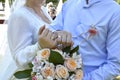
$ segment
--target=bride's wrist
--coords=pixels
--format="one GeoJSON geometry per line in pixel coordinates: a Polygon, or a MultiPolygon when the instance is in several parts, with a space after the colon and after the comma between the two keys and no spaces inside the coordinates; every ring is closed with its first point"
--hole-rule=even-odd
{"type": "Polygon", "coordinates": [[[38,42],[37,41],[37,46],[39,50],[42,49],[38,42]]]}

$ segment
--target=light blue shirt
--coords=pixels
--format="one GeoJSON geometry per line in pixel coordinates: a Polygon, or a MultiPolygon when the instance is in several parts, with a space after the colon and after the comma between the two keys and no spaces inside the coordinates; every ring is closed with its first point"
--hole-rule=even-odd
{"type": "Polygon", "coordinates": [[[80,46],[79,53],[81,53],[83,62],[83,71],[84,73],[83,80],[113,80],[114,77],[120,74],[120,6],[112,0],[89,0],[89,4],[86,4],[86,0],[68,0],[63,6],[61,13],[57,16],[55,21],[54,22],[51,26],[54,30],[64,30],[72,33],[72,37],[74,44],[74,46],[78,45],[80,46]],[[92,24],[96,26],[95,27],[97,31],[96,35],[89,39],[86,39],[89,34],[85,32],[87,32],[90,29],[92,24]]]}

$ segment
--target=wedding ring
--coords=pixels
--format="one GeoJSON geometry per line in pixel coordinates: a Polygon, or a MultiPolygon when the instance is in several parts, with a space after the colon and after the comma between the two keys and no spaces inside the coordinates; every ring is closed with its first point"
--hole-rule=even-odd
{"type": "Polygon", "coordinates": [[[59,36],[58,34],[58,38],[61,38],[60,34],[59,36]]]}
{"type": "Polygon", "coordinates": [[[58,44],[57,47],[58,49],[62,50],[63,46],[63,44],[58,44]]]}
{"type": "Polygon", "coordinates": [[[62,36],[58,35],[59,38],[62,38],[60,37],[62,36]]]}

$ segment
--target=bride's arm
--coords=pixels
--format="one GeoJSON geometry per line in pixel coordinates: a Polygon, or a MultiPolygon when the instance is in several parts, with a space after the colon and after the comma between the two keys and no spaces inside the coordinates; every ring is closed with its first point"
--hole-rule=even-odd
{"type": "Polygon", "coordinates": [[[37,42],[35,43],[37,44],[34,44],[32,43],[33,35],[32,36],[33,31],[33,27],[31,27],[30,23],[25,16],[22,15],[24,14],[14,14],[10,17],[8,25],[8,40],[10,48],[12,55],[18,66],[27,66],[27,63],[31,62],[31,60],[35,57],[37,49],[38,51],[39,49],[37,42]]]}

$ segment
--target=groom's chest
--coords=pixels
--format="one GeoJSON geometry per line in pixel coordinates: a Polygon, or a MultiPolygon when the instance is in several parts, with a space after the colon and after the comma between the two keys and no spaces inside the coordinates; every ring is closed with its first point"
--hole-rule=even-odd
{"type": "Polygon", "coordinates": [[[102,6],[98,6],[98,8],[83,8],[83,6],[78,6],[78,4],[73,5],[75,6],[71,5],[71,7],[69,8],[65,7],[67,8],[63,9],[63,17],[64,15],[63,19],[64,17],[63,21],[64,20],[63,22],[64,30],[66,30],[70,32],[75,36],[77,32],[75,31],[79,31],[79,34],[87,32],[91,27],[91,25],[95,25],[96,28],[99,34],[100,32],[100,34],[104,33],[104,37],[107,36],[108,27],[110,18],[111,18],[111,14],[108,14],[110,10],[107,8],[106,11],[105,11],[101,13],[101,11],[102,10],[104,10],[104,8],[98,9],[102,6]]]}

